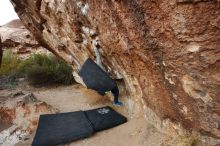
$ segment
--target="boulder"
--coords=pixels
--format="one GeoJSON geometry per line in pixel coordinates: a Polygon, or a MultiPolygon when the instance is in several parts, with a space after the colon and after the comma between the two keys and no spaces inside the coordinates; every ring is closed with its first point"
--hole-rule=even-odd
{"type": "Polygon", "coordinates": [[[18,54],[18,57],[21,59],[26,59],[33,53],[44,53],[48,54],[49,52],[38,43],[33,36],[25,27],[19,19],[15,19],[17,20],[12,20],[12,21],[2,26],[0,26],[0,36],[2,40],[1,45],[3,49],[10,49],[16,54],[18,54]]]}
{"type": "Polygon", "coordinates": [[[134,103],[133,105],[138,112],[144,112],[148,120],[159,128],[163,127],[167,121],[182,125],[185,129],[194,130],[202,134],[217,138],[220,138],[220,114],[219,110],[220,102],[219,96],[220,92],[220,16],[219,1],[215,0],[205,1],[201,1],[159,0],[110,0],[106,1],[100,0],[35,0],[11,0],[16,12],[27,29],[33,34],[40,44],[67,62],[74,70],[75,78],[85,60],[90,57],[103,67],[114,79],[123,79],[130,97],[134,103]]]}

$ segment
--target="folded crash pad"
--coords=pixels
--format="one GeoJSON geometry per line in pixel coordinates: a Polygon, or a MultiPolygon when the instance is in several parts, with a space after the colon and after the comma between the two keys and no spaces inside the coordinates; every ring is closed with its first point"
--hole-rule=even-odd
{"type": "Polygon", "coordinates": [[[65,144],[79,139],[88,137],[92,135],[96,132],[114,127],[121,124],[125,123],[127,120],[125,117],[118,113],[110,107],[106,106],[101,108],[85,111],[79,111],[66,113],[54,114],[41,115],[39,119],[39,122],[37,130],[34,139],[32,143],[32,146],[55,146],[61,144],[65,144]]]}
{"type": "Polygon", "coordinates": [[[110,78],[108,74],[99,67],[92,59],[88,58],[83,65],[79,72],[80,77],[81,77],[88,88],[91,89],[95,90],[102,95],[104,95],[106,91],[110,91],[117,86],[117,85],[114,80],[110,78]]]}

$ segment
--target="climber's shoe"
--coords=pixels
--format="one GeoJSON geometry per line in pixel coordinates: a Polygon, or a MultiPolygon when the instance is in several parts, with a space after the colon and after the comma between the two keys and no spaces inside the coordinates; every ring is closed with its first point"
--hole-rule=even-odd
{"type": "Polygon", "coordinates": [[[125,105],[121,102],[119,101],[117,102],[113,102],[113,105],[116,106],[121,106],[125,105]]]}

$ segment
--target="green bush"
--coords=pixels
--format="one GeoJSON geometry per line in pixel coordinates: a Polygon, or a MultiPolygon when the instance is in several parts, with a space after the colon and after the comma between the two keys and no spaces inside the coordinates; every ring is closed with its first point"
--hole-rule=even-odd
{"type": "Polygon", "coordinates": [[[0,89],[8,88],[12,88],[16,86],[17,84],[17,80],[19,77],[19,75],[17,71],[18,67],[18,66],[20,62],[17,58],[17,56],[13,54],[11,50],[5,50],[3,55],[2,62],[0,70],[0,89]]]}
{"type": "Polygon", "coordinates": [[[19,78],[25,78],[31,85],[42,86],[46,85],[59,84],[68,85],[73,83],[74,81],[72,74],[72,68],[69,66],[63,61],[59,59],[54,56],[49,56],[40,54],[36,54],[32,56],[28,59],[22,61],[18,59],[16,55],[14,55],[11,51],[7,50],[8,51],[4,51],[3,59],[1,68],[0,69],[0,81],[2,85],[5,85],[9,83],[14,85],[14,84],[18,79],[19,78]]]}
{"type": "Polygon", "coordinates": [[[20,62],[17,58],[17,56],[13,54],[11,50],[6,50],[3,55],[1,68],[0,69],[0,76],[8,76],[14,74],[17,70],[17,68],[20,62]]]}
{"type": "Polygon", "coordinates": [[[33,56],[27,60],[23,62],[19,65],[19,72],[23,72],[26,76],[29,82],[33,85],[42,85],[59,84],[63,84],[65,85],[72,84],[74,81],[72,74],[72,70],[70,66],[69,66],[63,61],[53,56],[50,56],[38,54],[33,56]]]}

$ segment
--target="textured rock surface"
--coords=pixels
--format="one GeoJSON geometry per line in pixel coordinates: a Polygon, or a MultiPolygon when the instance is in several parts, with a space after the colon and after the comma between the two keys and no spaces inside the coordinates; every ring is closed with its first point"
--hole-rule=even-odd
{"type": "Polygon", "coordinates": [[[2,26],[0,26],[0,36],[2,40],[2,44],[1,44],[3,48],[10,48],[15,53],[20,55],[18,56],[22,59],[25,59],[29,57],[31,53],[50,53],[38,43],[33,36],[24,26],[19,19],[16,20],[14,20],[2,26]]]}
{"type": "Polygon", "coordinates": [[[4,91],[0,97],[0,121],[6,123],[10,123],[22,129],[31,133],[36,129],[38,122],[39,116],[42,114],[48,114],[55,113],[58,111],[57,110],[46,103],[38,100],[32,93],[24,93],[20,91],[8,95],[4,95],[4,91]]]}
{"type": "Polygon", "coordinates": [[[130,94],[130,98],[136,101],[133,105],[138,108],[141,104],[137,104],[138,100],[143,101],[146,117],[159,127],[165,123],[166,119],[176,123],[181,123],[186,129],[199,131],[200,133],[220,138],[220,100],[219,98],[220,92],[220,6],[219,1],[215,0],[209,1],[192,1],[160,0],[156,1],[140,0],[111,0],[107,1],[97,0],[30,0],[11,0],[17,13],[25,25],[43,45],[56,55],[62,58],[71,65],[76,72],[87,58],[90,57],[97,61],[101,60],[103,66],[114,78],[123,78],[130,94]]]}
{"type": "Polygon", "coordinates": [[[0,130],[0,141],[0,145],[3,146],[14,146],[21,141],[25,141],[25,140],[29,139],[30,135],[31,134],[35,132],[37,127],[39,116],[43,114],[50,114],[58,112],[58,110],[49,105],[48,104],[37,99],[34,94],[21,91],[3,90],[1,90],[0,101],[0,130]]]}

